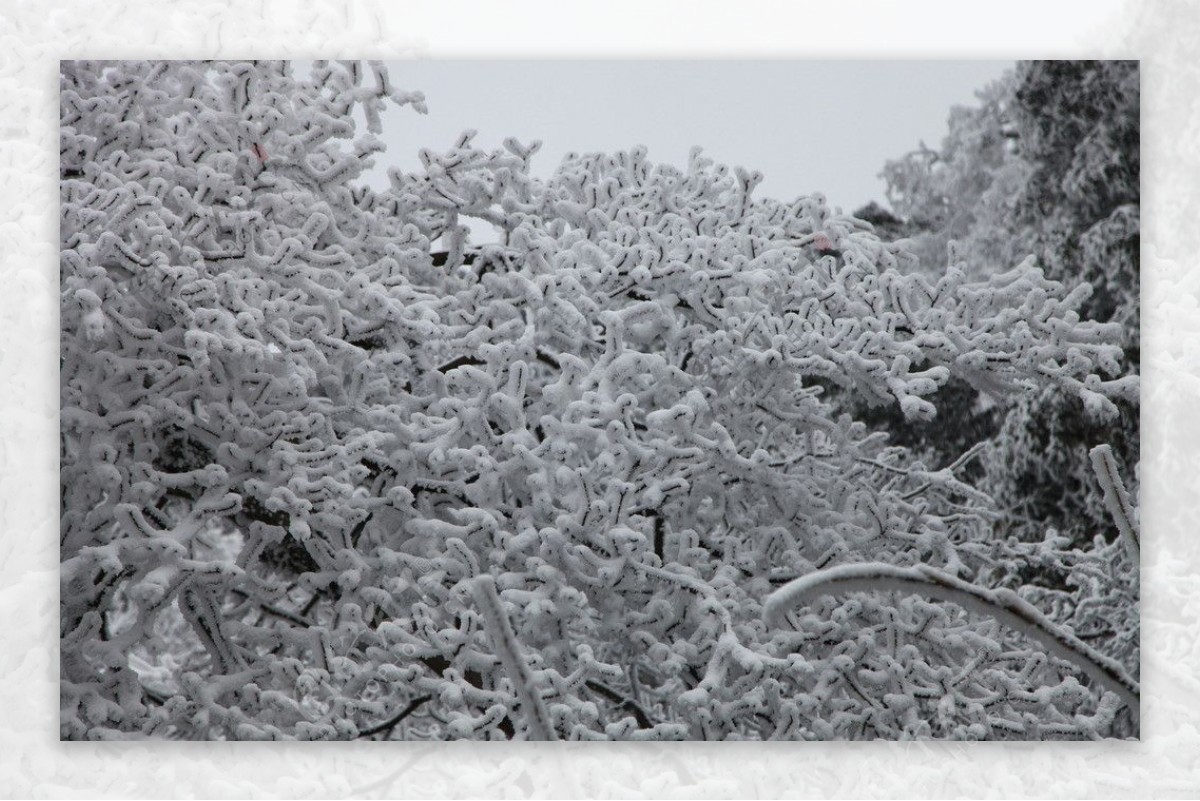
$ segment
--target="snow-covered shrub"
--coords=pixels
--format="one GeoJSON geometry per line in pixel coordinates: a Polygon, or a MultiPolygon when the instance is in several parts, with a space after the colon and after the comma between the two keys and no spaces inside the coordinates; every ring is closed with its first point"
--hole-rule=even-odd
{"type": "Polygon", "coordinates": [[[1126,551],[1006,540],[989,497],[958,477],[977,451],[931,466],[830,406],[819,388],[832,385],[928,421],[938,413],[929,399],[953,377],[1004,397],[1054,385],[1107,421],[1138,386],[1120,372],[1119,327],[1078,319],[1086,290],[1069,291],[1026,262],[972,284],[957,267],[935,281],[898,269],[906,254],[810,196],[786,203],[752,196],[760,175],[716,166],[696,152],[684,169],[651,164],[643,151],[569,157],[549,181],[530,177],[532,148],[511,140],[495,152],[473,148],[469,132],[445,152],[424,151],[419,172],[392,171],[389,190],[369,190],[358,178],[381,149],[379,112],[387,102],[423,107],[422,95],[395,90],[381,66],[319,62],[306,79],[279,63],[73,63],[62,65],[62,736],[72,738],[712,739],[902,737],[1091,737],[1135,733],[1133,662],[1107,666],[1125,689],[1095,683],[1096,665],[1043,643],[1094,634],[1051,622],[1036,631],[1000,625],[986,606],[881,590],[815,598],[764,619],[765,600],[795,578],[858,562],[976,587],[973,597],[1011,601],[1029,562],[1064,570],[1065,586],[1017,600],[1055,622],[1113,621],[1136,644],[1136,614],[1114,615],[1126,551]],[[499,243],[471,248],[466,219],[494,225],[499,243]]]}

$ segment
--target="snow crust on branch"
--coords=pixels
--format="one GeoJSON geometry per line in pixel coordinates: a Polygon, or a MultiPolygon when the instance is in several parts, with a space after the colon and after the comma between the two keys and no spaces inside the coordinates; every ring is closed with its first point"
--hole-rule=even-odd
{"type": "Polygon", "coordinates": [[[1066,629],[1050,620],[1039,610],[1010,590],[981,588],[926,565],[907,567],[878,563],[842,565],[821,570],[791,581],[773,592],[764,603],[764,621],[772,628],[789,627],[788,612],[822,595],[857,592],[892,592],[919,593],[934,599],[953,602],[974,613],[992,618],[1042,644],[1052,655],[1073,663],[1092,679],[1118,695],[1137,715],[1140,687],[1124,670],[1120,664],[1097,652],[1066,629]]]}
{"type": "Polygon", "coordinates": [[[472,592],[480,611],[487,623],[489,635],[495,647],[496,653],[516,690],[528,728],[529,739],[545,741],[558,739],[539,693],[531,670],[521,649],[498,594],[493,576],[482,575],[473,580],[472,592]]]}
{"type": "Polygon", "coordinates": [[[1118,528],[1121,538],[1127,549],[1131,563],[1137,566],[1140,556],[1140,535],[1136,514],[1126,489],[1120,477],[1111,446],[1104,444],[1092,448],[1089,453],[1093,469],[1102,489],[1105,504],[1118,528]]]}

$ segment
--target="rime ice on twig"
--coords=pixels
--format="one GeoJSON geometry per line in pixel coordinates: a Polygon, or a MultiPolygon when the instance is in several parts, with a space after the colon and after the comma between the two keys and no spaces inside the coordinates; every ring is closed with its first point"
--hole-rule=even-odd
{"type": "Polygon", "coordinates": [[[473,579],[471,587],[477,605],[487,624],[487,631],[494,646],[496,654],[515,689],[528,729],[528,739],[545,741],[558,739],[525,657],[497,592],[494,577],[486,574],[473,579]]]}
{"type": "Polygon", "coordinates": [[[1104,444],[1091,449],[1090,456],[1094,472],[1102,489],[1104,501],[1116,525],[1127,550],[1132,565],[1138,565],[1140,553],[1140,537],[1136,514],[1117,469],[1111,446],[1104,444]]]}

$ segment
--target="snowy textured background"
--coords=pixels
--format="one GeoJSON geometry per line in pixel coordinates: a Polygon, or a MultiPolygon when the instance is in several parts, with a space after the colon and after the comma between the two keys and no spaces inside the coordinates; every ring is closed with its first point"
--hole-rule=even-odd
{"type": "Polygon", "coordinates": [[[756,1],[719,9],[717,4],[662,2],[647,10],[609,0],[598,15],[534,2],[453,14],[426,6],[389,13],[382,3],[193,2],[172,4],[79,2],[59,9],[12,1],[0,7],[0,148],[0,253],[6,285],[0,296],[0,362],[6,377],[0,481],[0,642],[0,787],[11,796],[287,796],[701,796],[1144,796],[1193,797],[1200,789],[1200,739],[1195,712],[1200,685],[1200,564],[1193,483],[1200,440],[1194,397],[1200,385],[1200,285],[1196,183],[1200,157],[1200,77],[1187,66],[1187,53],[1200,39],[1194,8],[1184,0],[1163,0],[1144,10],[1131,3],[1012,2],[999,19],[979,20],[976,9],[951,3],[846,3],[822,10],[756,1]],[[446,57],[981,57],[1090,56],[1143,58],[1144,214],[1143,292],[1144,442],[1142,517],[1143,529],[1143,742],[1091,744],[741,744],[444,745],[256,747],[235,743],[82,744],[57,742],[57,721],[56,372],[57,59],[71,57],[309,56],[316,54],[383,57],[423,54],[446,57]]]}

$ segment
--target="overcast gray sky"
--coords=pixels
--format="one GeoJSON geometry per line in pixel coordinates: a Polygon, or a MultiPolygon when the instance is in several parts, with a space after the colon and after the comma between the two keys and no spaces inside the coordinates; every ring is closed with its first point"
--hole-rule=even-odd
{"type": "Polygon", "coordinates": [[[850,212],[870,200],[883,200],[883,182],[877,177],[885,161],[917,147],[921,140],[934,147],[941,142],[951,106],[975,104],[975,93],[1014,64],[1002,61],[476,61],[414,60],[389,62],[390,75],[396,88],[425,91],[430,114],[422,116],[407,108],[391,110],[383,122],[388,151],[379,161],[414,171],[419,148],[444,149],[467,127],[477,130],[476,146],[492,149],[510,135],[524,142],[541,138],[544,147],[533,159],[534,174],[549,176],[566,152],[617,151],[645,144],[651,161],[685,165],[689,148],[699,144],[717,162],[759,170],[766,176],[757,194],[788,200],[800,195],[822,192],[831,204],[850,212]]]}

